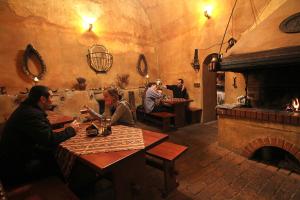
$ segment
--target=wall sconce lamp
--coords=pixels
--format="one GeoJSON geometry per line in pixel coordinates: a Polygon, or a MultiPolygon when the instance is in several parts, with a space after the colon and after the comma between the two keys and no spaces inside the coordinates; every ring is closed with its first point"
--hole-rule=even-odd
{"type": "Polygon", "coordinates": [[[92,17],[88,17],[84,16],[82,17],[83,19],[83,26],[84,30],[90,32],[92,31],[94,27],[93,25],[96,20],[96,18],[92,17]]]}
{"type": "Polygon", "coordinates": [[[191,64],[193,68],[196,72],[199,72],[200,68],[200,65],[198,57],[198,49],[195,49],[194,55],[194,59],[192,63],[191,64]]]}
{"type": "Polygon", "coordinates": [[[91,23],[90,22],[88,30],[89,32],[92,31],[93,27],[93,24],[91,23]]]}
{"type": "Polygon", "coordinates": [[[212,6],[205,6],[204,12],[204,16],[208,19],[210,19],[212,14],[212,6]]]}

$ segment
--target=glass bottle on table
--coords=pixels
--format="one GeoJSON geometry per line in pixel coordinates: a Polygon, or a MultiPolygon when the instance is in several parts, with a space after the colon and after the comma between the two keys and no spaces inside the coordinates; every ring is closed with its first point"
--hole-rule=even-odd
{"type": "Polygon", "coordinates": [[[106,127],[106,117],[104,116],[103,115],[100,121],[101,125],[100,124],[101,128],[101,134],[103,135],[105,131],[106,127]]]}

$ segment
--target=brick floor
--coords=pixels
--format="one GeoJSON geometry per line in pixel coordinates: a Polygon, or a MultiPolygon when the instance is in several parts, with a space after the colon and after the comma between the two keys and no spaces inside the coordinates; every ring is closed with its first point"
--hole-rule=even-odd
{"type": "MultiPolygon", "coordinates": [[[[197,124],[185,127],[169,133],[169,140],[176,143],[188,146],[188,151],[176,161],[176,168],[179,173],[177,177],[180,184],[177,189],[170,194],[166,199],[169,200],[208,200],[274,200],[300,200],[300,175],[286,170],[256,162],[236,154],[218,145],[217,138],[217,123],[212,123],[208,125],[197,124]]],[[[163,172],[148,166],[145,173],[146,179],[145,187],[134,196],[134,199],[141,200],[163,200],[161,193],[163,186],[163,172]]],[[[160,130],[140,123],[137,125],[142,128],[160,132],[160,130]]],[[[96,199],[98,198],[88,198],[88,200],[96,199]]]]}
{"type": "MultiPolygon", "coordinates": [[[[214,123],[209,125],[203,125],[197,124],[185,127],[169,133],[170,140],[176,143],[189,146],[189,150],[181,157],[176,162],[176,168],[179,173],[178,178],[180,184],[176,191],[172,192],[167,198],[169,200],[212,199],[216,200],[221,199],[248,200],[273,199],[300,200],[300,175],[275,167],[249,160],[226,149],[219,146],[217,140],[217,125],[214,123]]],[[[160,171],[150,168],[147,173],[148,179],[148,190],[136,198],[139,199],[163,199],[160,195],[160,189],[162,185],[163,178],[160,171]]],[[[142,124],[138,124],[143,128],[159,131],[159,130],[142,124]]]]}

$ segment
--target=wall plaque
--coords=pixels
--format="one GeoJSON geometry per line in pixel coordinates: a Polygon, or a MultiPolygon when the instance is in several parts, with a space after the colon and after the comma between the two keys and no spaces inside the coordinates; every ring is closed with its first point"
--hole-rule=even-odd
{"type": "Polygon", "coordinates": [[[287,33],[299,33],[300,31],[300,12],[295,14],[294,14],[288,17],[282,21],[279,27],[282,32],[287,33]]]}

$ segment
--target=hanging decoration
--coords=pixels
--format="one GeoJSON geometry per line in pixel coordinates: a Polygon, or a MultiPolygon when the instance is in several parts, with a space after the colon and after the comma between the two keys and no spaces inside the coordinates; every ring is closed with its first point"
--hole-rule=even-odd
{"type": "Polygon", "coordinates": [[[234,46],[237,41],[235,38],[231,37],[228,41],[228,43],[227,41],[228,45],[225,52],[227,53],[228,50],[234,46]]]}
{"type": "Polygon", "coordinates": [[[36,83],[40,80],[42,79],[46,72],[46,66],[41,56],[36,49],[35,50],[31,44],[28,44],[24,53],[22,63],[22,69],[25,74],[26,75],[36,83]],[[39,67],[39,71],[38,74],[35,74],[30,71],[28,67],[28,61],[31,57],[35,57],[39,63],[41,65],[37,66],[39,67]]]}
{"type": "Polygon", "coordinates": [[[104,46],[100,45],[94,45],[88,49],[87,59],[90,66],[96,73],[106,73],[111,69],[113,62],[113,57],[104,46]]]}
{"type": "Polygon", "coordinates": [[[195,72],[199,72],[200,68],[199,58],[198,57],[198,49],[195,49],[194,55],[194,59],[191,64],[193,68],[195,71],[195,72]]]}
{"type": "Polygon", "coordinates": [[[148,74],[148,68],[146,58],[145,58],[144,54],[140,54],[137,65],[137,69],[139,74],[144,77],[145,76],[148,74]]]}

